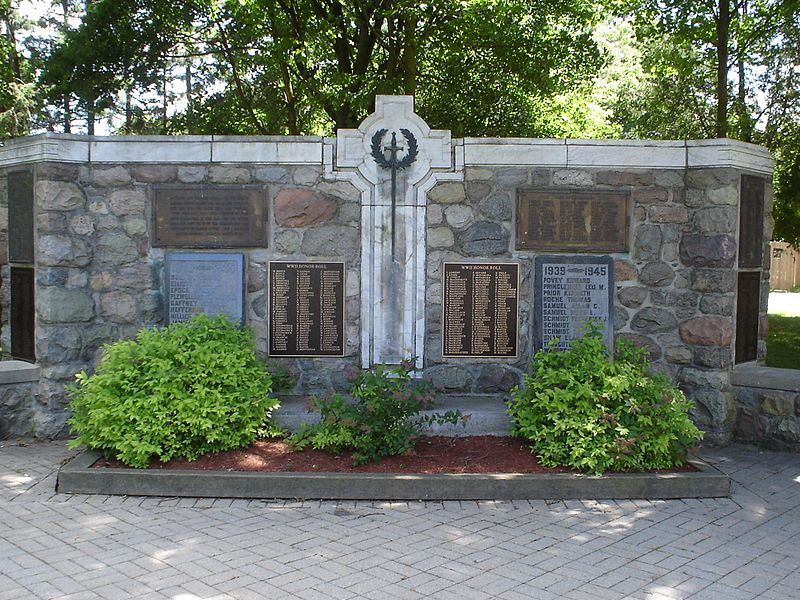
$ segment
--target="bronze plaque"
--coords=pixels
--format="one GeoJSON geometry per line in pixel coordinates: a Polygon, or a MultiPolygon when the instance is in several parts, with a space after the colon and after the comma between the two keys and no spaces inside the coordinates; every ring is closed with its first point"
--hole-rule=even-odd
{"type": "Polygon", "coordinates": [[[269,354],[273,356],[301,357],[324,356],[344,356],[345,345],[344,332],[345,268],[343,262],[269,262],[269,354]]]}
{"type": "Polygon", "coordinates": [[[442,355],[448,357],[517,357],[519,265],[515,263],[484,263],[478,264],[456,263],[443,263],[443,284],[442,355]]]}
{"type": "Polygon", "coordinates": [[[235,186],[162,186],[155,189],[153,246],[201,248],[262,247],[267,246],[265,192],[261,187],[235,186]]]}
{"type": "Polygon", "coordinates": [[[763,178],[749,175],[741,175],[740,209],[739,256],[738,262],[739,267],[752,267],[757,268],[762,266],[763,258],[763,245],[765,180],[763,178]]]}
{"type": "Polygon", "coordinates": [[[10,327],[11,331],[11,353],[12,357],[31,361],[35,361],[34,278],[34,268],[25,268],[11,267],[10,271],[11,287],[10,327]]]}
{"type": "Polygon", "coordinates": [[[735,359],[736,363],[752,361],[757,359],[761,279],[761,271],[738,272],[736,326],[735,359]]]}
{"type": "Polygon", "coordinates": [[[521,190],[517,197],[516,249],[557,251],[608,252],[624,252],[628,250],[629,227],[628,194],[624,192],[602,191],[539,191],[521,190]]]}
{"type": "Polygon", "coordinates": [[[9,172],[8,179],[8,257],[10,262],[33,264],[34,257],[33,177],[31,171],[9,172]]]}

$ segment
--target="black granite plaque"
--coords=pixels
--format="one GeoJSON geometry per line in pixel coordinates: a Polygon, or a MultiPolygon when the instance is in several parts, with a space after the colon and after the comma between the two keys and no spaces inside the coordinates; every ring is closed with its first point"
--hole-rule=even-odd
{"type": "Polygon", "coordinates": [[[11,357],[32,361],[35,361],[35,340],[34,291],[34,268],[11,267],[10,272],[10,303],[11,357]]]}
{"type": "Polygon", "coordinates": [[[443,282],[442,355],[448,357],[517,357],[519,265],[515,263],[443,263],[443,282]]]}
{"type": "Polygon", "coordinates": [[[534,344],[536,351],[546,346],[551,339],[558,338],[557,349],[567,349],[572,339],[583,336],[585,323],[589,320],[599,321],[603,327],[606,343],[612,350],[614,277],[612,257],[606,256],[582,256],[542,255],[535,258],[534,335],[534,344]]]}
{"type": "Polygon", "coordinates": [[[166,304],[168,324],[187,321],[196,313],[205,313],[210,315],[225,314],[233,321],[244,324],[244,276],[243,255],[227,253],[169,253],[166,258],[166,304]]]}
{"type": "Polygon", "coordinates": [[[10,262],[30,264],[34,262],[33,191],[33,177],[31,172],[26,171],[8,173],[8,224],[9,228],[8,237],[8,257],[10,262]]]}
{"type": "Polygon", "coordinates": [[[269,354],[275,356],[309,357],[314,356],[344,356],[345,345],[344,328],[345,270],[343,262],[270,262],[269,267],[269,354]]]}
{"type": "Polygon", "coordinates": [[[155,189],[153,246],[163,246],[196,248],[263,247],[267,245],[266,224],[265,193],[261,187],[243,186],[162,186],[155,189]]]}
{"type": "Polygon", "coordinates": [[[625,252],[628,248],[628,194],[623,192],[603,191],[542,191],[520,190],[517,197],[516,249],[529,249],[559,251],[606,252],[625,252]]]}

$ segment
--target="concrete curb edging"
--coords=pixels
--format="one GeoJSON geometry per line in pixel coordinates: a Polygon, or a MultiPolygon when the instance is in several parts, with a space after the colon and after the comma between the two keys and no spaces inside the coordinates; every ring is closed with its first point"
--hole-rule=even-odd
{"type": "Polygon", "coordinates": [[[97,451],[86,450],[60,468],[56,486],[59,493],[181,497],[393,500],[434,500],[613,499],[649,498],[658,499],[713,497],[728,497],[730,493],[730,479],[706,462],[693,457],[688,460],[699,471],[671,473],[618,473],[596,476],[568,473],[524,474],[430,474],[316,473],[278,473],[176,470],[151,470],[120,468],[90,468],[101,455],[97,451]]]}

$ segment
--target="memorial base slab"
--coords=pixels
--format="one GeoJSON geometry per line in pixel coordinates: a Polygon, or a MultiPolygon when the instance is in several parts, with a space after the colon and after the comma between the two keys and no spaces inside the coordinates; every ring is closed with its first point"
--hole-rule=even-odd
{"type": "Polygon", "coordinates": [[[730,493],[730,479],[700,459],[693,458],[689,461],[697,470],[693,472],[655,473],[623,473],[598,476],[569,473],[526,474],[512,473],[420,474],[358,473],[262,473],[258,472],[154,470],[90,467],[101,457],[96,451],[85,451],[60,468],[56,487],[59,493],[184,497],[323,499],[396,500],[443,500],[602,499],[727,497],[730,493]]]}

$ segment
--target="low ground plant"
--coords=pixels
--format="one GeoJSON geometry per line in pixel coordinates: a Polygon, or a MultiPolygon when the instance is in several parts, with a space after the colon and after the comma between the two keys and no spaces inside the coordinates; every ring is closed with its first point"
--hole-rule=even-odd
{"type": "Polygon", "coordinates": [[[223,316],[213,317],[198,315],[188,322],[175,324],[165,328],[141,330],[133,340],[123,340],[108,345],[94,374],[78,373],[77,384],[69,390],[72,416],[69,421],[75,437],[69,444],[74,447],[81,444],[100,450],[132,467],[147,467],[154,457],[162,461],[178,458],[193,460],[201,455],[249,445],[256,437],[278,432],[268,418],[279,402],[270,396],[271,376],[256,356],[250,331],[230,322],[223,316]]]}
{"type": "Polygon", "coordinates": [[[766,342],[767,349],[766,358],[766,365],[771,367],[795,369],[800,369],[800,329],[800,316],[787,316],[771,314],[767,316],[769,322],[768,335],[766,342]]]}
{"type": "Polygon", "coordinates": [[[424,381],[413,381],[410,376],[413,369],[411,360],[396,368],[380,365],[368,370],[351,369],[349,376],[353,382],[350,392],[352,400],[340,394],[325,398],[312,398],[312,408],[320,412],[321,417],[318,423],[304,424],[298,432],[288,438],[288,442],[298,449],[309,447],[337,454],[351,450],[353,463],[357,465],[402,453],[412,448],[422,427],[429,424],[457,423],[464,418],[459,411],[421,415],[420,411],[433,407],[433,395],[430,385],[424,381]]]}
{"type": "Polygon", "coordinates": [[[538,352],[534,357],[530,373],[525,376],[523,386],[514,389],[508,406],[514,434],[525,438],[530,442],[532,450],[547,467],[563,466],[598,474],[604,471],[647,470],[674,467],[683,463],[688,450],[702,438],[702,433],[689,419],[688,412],[692,405],[664,374],[649,375],[646,350],[636,348],[624,340],[619,340],[616,360],[609,359],[602,334],[596,325],[590,323],[586,336],[573,341],[569,350],[558,352],[553,347],[538,352]]]}

